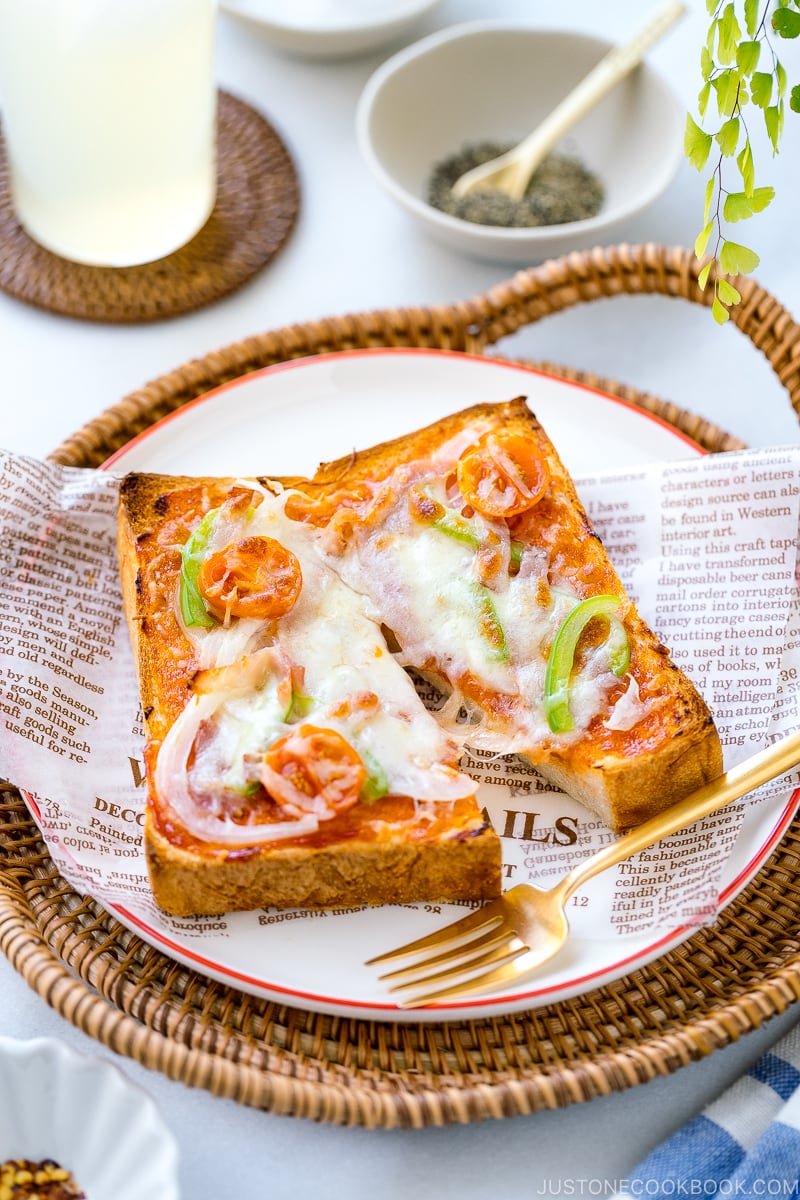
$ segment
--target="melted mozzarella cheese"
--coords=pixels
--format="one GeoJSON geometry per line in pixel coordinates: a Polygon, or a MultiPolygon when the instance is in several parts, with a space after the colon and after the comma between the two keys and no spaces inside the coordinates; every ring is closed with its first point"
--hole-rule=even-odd
{"type": "Polygon", "coordinates": [[[353,590],[321,558],[314,537],[307,528],[283,516],[282,507],[273,506],[269,514],[273,535],[299,557],[304,584],[296,606],[280,621],[279,638],[283,651],[304,669],[304,692],[313,702],[308,721],[338,730],[356,747],[365,749],[384,769],[392,792],[422,799],[449,799],[474,793],[474,783],[441,763],[453,756],[449,741],[421,704],[409,676],[389,653],[377,622],[370,614],[363,594],[353,590]],[[375,707],[350,711],[355,696],[373,692],[381,702],[375,707]]]}
{"type": "MultiPolygon", "coordinates": [[[[430,496],[449,509],[445,480],[474,434],[467,433],[427,463],[427,473],[409,467],[391,484],[398,496],[376,525],[356,525],[355,537],[329,555],[325,532],[285,516],[286,497],[264,490],[259,504],[246,508],[241,504],[223,504],[209,540],[209,553],[243,537],[269,536],[291,550],[300,562],[303,584],[295,606],[275,623],[234,618],[225,626],[186,628],[203,669],[225,668],[269,644],[278,644],[274,674],[256,688],[227,685],[228,673],[221,673],[220,690],[191,704],[166,739],[159,755],[159,771],[185,774],[177,791],[185,809],[199,793],[205,807],[190,819],[196,833],[217,840],[265,840],[264,826],[241,826],[228,818],[216,819],[224,793],[242,793],[258,775],[258,759],[301,720],[288,697],[300,696],[303,722],[339,732],[361,756],[369,772],[377,763],[390,793],[408,795],[424,804],[474,795],[475,784],[453,767],[453,742],[447,735],[503,753],[533,751],[552,738],[543,707],[547,655],[562,621],[581,598],[553,574],[545,550],[526,547],[515,574],[507,574],[509,543],[507,527],[475,514],[468,523],[482,545],[499,543],[504,569],[490,574],[491,590],[482,581],[476,546],[410,514],[407,487],[422,484],[430,496]],[[459,681],[467,677],[509,700],[508,715],[497,719],[483,712],[480,724],[455,725],[459,681]],[[436,719],[424,709],[402,664],[435,670],[452,684],[454,695],[436,719]],[[400,654],[392,656],[380,631],[385,623],[400,643],[400,654]],[[502,630],[502,638],[492,637],[492,624],[502,630]]],[[[584,652],[569,693],[574,730],[558,740],[574,740],[607,705],[607,692],[618,680],[610,672],[603,644],[584,652]]],[[[606,720],[609,729],[629,729],[643,708],[633,680],[606,720]]],[[[298,822],[286,821],[275,836],[300,836],[298,822]]]]}
{"type": "MultiPolygon", "coordinates": [[[[543,706],[547,655],[561,623],[580,598],[564,581],[551,579],[551,565],[543,549],[525,548],[517,573],[495,579],[491,591],[485,590],[505,639],[505,652],[500,654],[481,628],[481,611],[472,582],[476,576],[476,548],[411,515],[406,490],[400,486],[394,506],[377,527],[360,527],[336,567],[354,588],[366,592],[399,643],[401,660],[408,665],[437,670],[457,693],[460,679],[470,675],[493,692],[516,698],[512,715],[499,721],[485,714],[479,731],[472,725],[462,727],[463,740],[507,753],[531,750],[552,737],[543,706]]],[[[589,652],[574,678],[569,700],[575,726],[571,733],[558,735],[560,740],[575,740],[606,704],[607,690],[617,681],[608,668],[608,657],[601,645],[589,652]]],[[[431,495],[443,496],[443,475],[456,466],[439,455],[438,475],[415,480],[431,495]]],[[[493,525],[477,516],[472,519],[482,533],[493,525]]]]}
{"type": "MultiPolygon", "coordinates": [[[[290,664],[302,695],[303,721],[339,732],[365,759],[378,764],[391,792],[422,800],[453,800],[474,794],[475,784],[449,764],[454,760],[454,745],[422,705],[408,675],[389,652],[368,599],[341,579],[323,559],[314,529],[285,517],[286,495],[264,494],[261,504],[234,518],[224,509],[211,537],[210,552],[243,537],[265,536],[273,538],[296,554],[302,573],[302,587],[296,605],[267,630],[265,622],[233,619],[228,626],[187,629],[204,669],[229,665],[268,637],[276,637],[282,659],[290,664]]],[[[192,788],[207,797],[229,788],[242,790],[258,773],[248,773],[247,756],[258,756],[289,730],[291,717],[278,676],[271,679],[260,689],[243,694],[236,687],[207,706],[210,718],[199,737],[189,771],[192,788]]]]}
{"type": "Polygon", "coordinates": [[[643,717],[647,707],[640,697],[639,686],[635,678],[630,675],[627,689],[617,701],[609,718],[604,723],[607,728],[613,730],[629,730],[643,717]]]}

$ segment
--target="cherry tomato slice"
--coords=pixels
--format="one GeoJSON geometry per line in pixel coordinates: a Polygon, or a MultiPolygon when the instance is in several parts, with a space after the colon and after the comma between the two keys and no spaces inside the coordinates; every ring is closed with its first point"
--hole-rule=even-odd
{"type": "Polygon", "coordinates": [[[367,769],[355,749],[336,731],[304,723],[279,740],[266,752],[261,770],[261,780],[268,792],[284,811],[296,816],[312,812],[322,820],[331,818],[356,803],[368,777],[367,769]]]}
{"type": "Polygon", "coordinates": [[[549,466],[534,443],[522,435],[489,432],[468,447],[457,463],[457,478],[460,491],[470,505],[485,516],[501,518],[513,516],[532,508],[543,495],[550,481],[549,466]]]}
{"type": "Polygon", "coordinates": [[[198,572],[197,585],[202,596],[213,613],[270,620],[284,615],[293,607],[301,591],[302,577],[299,561],[293,553],[276,540],[265,536],[254,536],[232,543],[209,555],[203,562],[198,572]]]}

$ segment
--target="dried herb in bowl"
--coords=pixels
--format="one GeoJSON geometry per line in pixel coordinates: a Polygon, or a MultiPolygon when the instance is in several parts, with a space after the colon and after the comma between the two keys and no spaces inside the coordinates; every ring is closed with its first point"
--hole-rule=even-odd
{"type": "Polygon", "coordinates": [[[450,215],[473,223],[503,227],[534,227],[570,223],[591,218],[599,212],[604,198],[604,189],[597,177],[575,158],[556,154],[548,156],[534,172],[523,197],[519,202],[495,190],[477,191],[459,199],[453,197],[452,188],[457,179],[467,171],[507,152],[514,144],[485,141],[466,145],[459,151],[435,164],[429,182],[427,200],[432,206],[450,215]]]}

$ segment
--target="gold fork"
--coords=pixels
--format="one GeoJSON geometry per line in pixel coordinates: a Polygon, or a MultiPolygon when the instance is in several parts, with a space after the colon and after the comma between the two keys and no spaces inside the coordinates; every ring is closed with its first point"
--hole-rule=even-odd
{"type": "Polygon", "coordinates": [[[415,995],[397,998],[401,1008],[414,1008],[463,997],[524,979],[558,952],[570,933],[564,906],[573,893],[595,875],[714,812],[795,766],[800,760],[800,730],[777,741],[655,817],[643,823],[577,865],[554,887],[547,891],[521,883],[468,916],[433,933],[370,959],[365,965],[372,967],[415,955],[416,961],[379,977],[392,982],[391,993],[417,990],[415,995]]]}

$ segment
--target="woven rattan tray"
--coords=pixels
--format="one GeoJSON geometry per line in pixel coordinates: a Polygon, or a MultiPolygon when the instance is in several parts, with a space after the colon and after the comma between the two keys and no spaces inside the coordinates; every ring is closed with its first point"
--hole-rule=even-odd
{"type": "MultiPolygon", "coordinates": [[[[34,990],[74,1025],[113,1050],[183,1082],[273,1112],[345,1125],[416,1127],[507,1117],[592,1099],[669,1073],[754,1029],[800,997],[800,816],[759,874],[716,923],[655,962],[604,988],[527,1013],[451,1024],[395,1024],[319,1015],[252,998],[177,965],[127,931],[93,901],[79,898],[57,875],[17,791],[0,785],[0,947],[34,990]]],[[[61,446],[52,458],[76,466],[95,466],[137,432],[215,385],[278,361],[354,347],[411,345],[477,352],[543,315],[602,297],[655,292],[707,304],[697,286],[694,259],[687,251],[625,246],[576,255],[532,269],[459,306],[367,312],[265,333],[188,364],[121,401],[61,446]]],[[[746,279],[734,321],[768,359],[800,412],[800,329],[770,295],[746,279]]],[[[687,433],[712,452],[737,448],[742,444],[703,420],[670,404],[594,376],[544,367],[634,401],[687,433]]]]}

